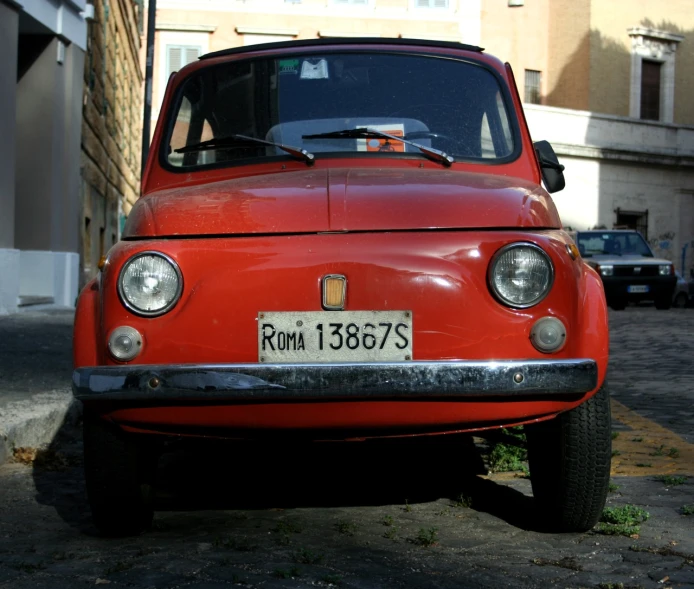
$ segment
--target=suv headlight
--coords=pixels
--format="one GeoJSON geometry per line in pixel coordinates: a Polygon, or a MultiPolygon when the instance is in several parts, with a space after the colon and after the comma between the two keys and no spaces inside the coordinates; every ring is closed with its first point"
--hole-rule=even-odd
{"type": "Polygon", "coordinates": [[[171,258],[160,252],[147,251],[136,254],[126,262],[121,271],[118,282],[118,291],[124,305],[138,315],[149,316],[160,315],[170,310],[176,303],[180,297],[183,284],[181,272],[177,265],[171,258]]]}
{"type": "Polygon", "coordinates": [[[674,274],[673,267],[673,265],[669,264],[665,264],[663,265],[659,265],[659,275],[664,276],[668,276],[674,274]]]}
{"type": "Polygon", "coordinates": [[[525,308],[535,305],[545,298],[551,289],[554,277],[554,270],[549,256],[536,244],[521,242],[507,245],[496,252],[490,264],[488,272],[488,280],[491,291],[498,300],[505,305],[517,308],[525,308]]]}
{"type": "Polygon", "coordinates": [[[603,276],[613,276],[614,274],[614,266],[612,265],[599,265],[598,267],[599,273],[603,276]]]}

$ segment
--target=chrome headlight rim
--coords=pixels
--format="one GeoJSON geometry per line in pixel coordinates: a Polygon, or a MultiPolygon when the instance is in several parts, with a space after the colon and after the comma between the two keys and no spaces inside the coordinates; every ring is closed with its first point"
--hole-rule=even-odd
{"type": "Polygon", "coordinates": [[[145,250],[137,253],[128,258],[120,270],[117,282],[117,290],[122,304],[130,311],[134,314],[144,317],[154,317],[162,315],[170,311],[180,300],[183,288],[183,278],[181,270],[175,260],[168,255],[155,250],[145,250]],[[160,309],[153,311],[142,310],[131,303],[127,298],[123,289],[123,277],[129,266],[138,259],[146,256],[152,256],[162,258],[172,266],[176,274],[178,282],[177,288],[174,296],[168,304],[160,309]]]}
{"type": "Polygon", "coordinates": [[[555,277],[555,270],[550,256],[542,247],[535,243],[531,242],[520,241],[510,243],[498,249],[492,257],[488,267],[487,278],[488,288],[496,300],[504,306],[514,309],[526,309],[535,306],[544,300],[552,290],[555,277]],[[516,303],[507,299],[498,292],[494,280],[494,270],[497,262],[502,255],[512,249],[520,248],[521,247],[530,248],[539,253],[545,260],[548,266],[549,272],[548,283],[544,293],[535,299],[527,303],[516,303]]]}

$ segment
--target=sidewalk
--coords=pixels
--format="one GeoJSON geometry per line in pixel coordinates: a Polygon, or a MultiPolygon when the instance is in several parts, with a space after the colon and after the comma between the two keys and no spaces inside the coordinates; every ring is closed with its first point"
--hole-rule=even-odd
{"type": "Polygon", "coordinates": [[[37,447],[49,444],[66,419],[75,419],[79,414],[79,404],[73,401],[71,389],[72,357],[72,328],[74,310],[31,310],[8,316],[0,316],[0,465],[11,458],[13,449],[19,447],[37,447]]]}

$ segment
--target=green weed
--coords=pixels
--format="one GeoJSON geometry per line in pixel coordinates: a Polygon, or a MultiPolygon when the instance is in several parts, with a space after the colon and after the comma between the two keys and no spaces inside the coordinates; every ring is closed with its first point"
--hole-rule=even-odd
{"type": "Polygon", "coordinates": [[[609,535],[633,536],[640,534],[640,524],[648,520],[650,514],[641,508],[633,505],[628,504],[620,507],[609,507],[604,509],[600,521],[595,530],[599,533],[609,535]]]}
{"type": "Polygon", "coordinates": [[[381,521],[381,523],[385,526],[392,526],[394,522],[394,521],[393,517],[389,515],[385,515],[381,521]]]}
{"type": "Polygon", "coordinates": [[[318,564],[322,562],[324,558],[324,554],[314,552],[309,549],[301,548],[294,554],[294,559],[297,563],[302,564],[318,564]]]}
{"type": "Polygon", "coordinates": [[[429,528],[420,528],[420,529],[416,537],[414,538],[413,543],[425,547],[430,547],[438,544],[438,528],[434,527],[429,528]]]}
{"type": "Polygon", "coordinates": [[[682,515],[687,516],[694,515],[694,504],[690,504],[688,505],[684,505],[680,510],[682,515]]]}
{"type": "Polygon", "coordinates": [[[298,522],[289,520],[290,521],[280,521],[275,525],[274,531],[281,534],[297,534],[302,532],[303,528],[298,522]]]}
{"type": "Polygon", "coordinates": [[[677,486],[683,484],[687,482],[687,476],[681,476],[662,475],[654,478],[668,486],[677,486]]]}
{"type": "Polygon", "coordinates": [[[353,536],[356,531],[358,527],[355,523],[344,520],[338,520],[335,525],[336,528],[339,533],[344,535],[353,536]]]}
{"type": "Polygon", "coordinates": [[[619,450],[612,450],[612,454],[611,452],[612,457],[618,456],[622,454],[621,453],[619,450]]]}
{"type": "Polygon", "coordinates": [[[671,447],[668,452],[668,456],[672,458],[678,458],[680,454],[679,450],[677,448],[671,447]]]}
{"type": "Polygon", "coordinates": [[[632,442],[636,442],[639,443],[643,441],[643,437],[634,437],[636,438],[632,438],[632,442]]]}
{"type": "Polygon", "coordinates": [[[389,529],[384,532],[383,537],[390,540],[396,539],[395,538],[397,534],[397,528],[395,527],[390,527],[389,529]]]}
{"type": "Polygon", "coordinates": [[[618,438],[620,434],[620,432],[614,432],[614,430],[611,434],[611,439],[614,440],[618,438]]]}
{"type": "Polygon", "coordinates": [[[298,567],[294,566],[289,569],[275,569],[273,573],[274,576],[281,579],[286,579],[300,577],[301,575],[301,571],[298,567]]]}
{"type": "Polygon", "coordinates": [[[460,508],[472,508],[472,498],[462,493],[457,496],[457,497],[453,502],[453,507],[460,508]]]}
{"type": "Polygon", "coordinates": [[[497,442],[492,449],[488,456],[490,470],[494,472],[503,472],[520,471],[524,469],[524,462],[527,461],[526,437],[521,426],[516,428],[502,429],[501,433],[512,443],[497,442]]]}
{"type": "Polygon", "coordinates": [[[608,488],[608,492],[612,493],[617,491],[617,490],[621,487],[612,482],[610,482],[608,488]]]}
{"type": "Polygon", "coordinates": [[[408,512],[408,513],[412,511],[412,508],[407,499],[405,499],[405,506],[403,509],[403,511],[408,512]]]}

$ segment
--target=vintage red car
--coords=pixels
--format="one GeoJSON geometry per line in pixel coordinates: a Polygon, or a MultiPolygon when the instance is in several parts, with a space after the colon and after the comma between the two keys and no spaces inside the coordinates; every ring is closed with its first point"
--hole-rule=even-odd
{"type": "Polygon", "coordinates": [[[364,39],[294,41],[232,49],[203,56],[170,78],[142,183],[142,196],[129,215],[121,241],[110,250],[99,276],[85,287],[79,298],[74,331],[74,395],[83,402],[86,483],[94,521],[105,534],[138,533],[152,521],[151,472],[156,459],[156,434],[257,439],[267,435],[342,440],[476,431],[526,424],[533,493],[557,530],[576,531],[593,527],[602,511],[608,486],[611,450],[609,394],[603,385],[608,361],[608,329],[605,298],[600,277],[585,264],[563,227],[549,193],[564,188],[562,169],[548,143],[531,141],[510,66],[474,47],[430,40],[364,39]]]}

